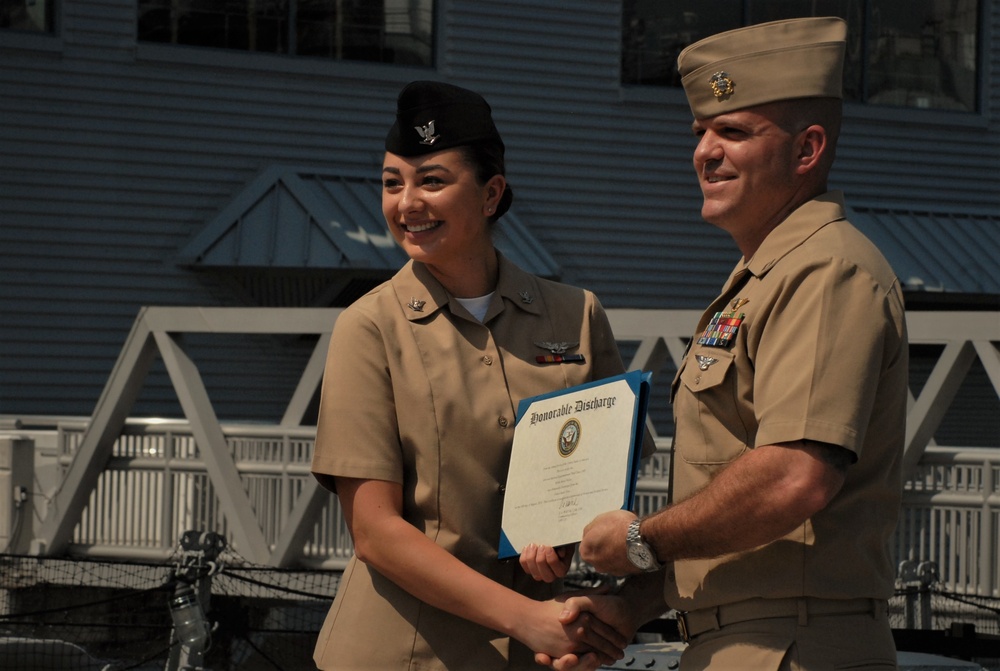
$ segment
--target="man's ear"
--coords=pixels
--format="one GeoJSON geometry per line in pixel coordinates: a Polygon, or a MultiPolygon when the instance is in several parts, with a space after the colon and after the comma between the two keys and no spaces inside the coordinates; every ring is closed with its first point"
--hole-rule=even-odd
{"type": "Polygon", "coordinates": [[[801,131],[798,141],[797,167],[796,172],[803,175],[816,169],[820,165],[828,149],[828,140],[826,131],[822,126],[814,124],[801,131]]]}

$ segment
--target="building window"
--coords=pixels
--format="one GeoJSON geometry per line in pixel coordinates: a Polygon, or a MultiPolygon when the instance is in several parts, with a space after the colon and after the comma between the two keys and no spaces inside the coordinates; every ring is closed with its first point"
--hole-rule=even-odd
{"type": "Polygon", "coordinates": [[[0,0],[0,29],[7,29],[31,32],[52,33],[54,29],[54,13],[53,8],[54,0],[0,0]]]}
{"type": "Polygon", "coordinates": [[[623,0],[622,84],[681,86],[675,61],[682,48],[708,35],[737,27],[781,19],[811,16],[840,16],[848,21],[849,28],[844,87],[846,99],[879,105],[970,111],[977,110],[977,83],[979,4],[977,0],[789,0],[720,0],[707,4],[699,0],[676,0],[668,3],[657,0],[623,0]]]}
{"type": "Polygon", "coordinates": [[[249,0],[200,0],[196,3],[177,0],[139,0],[138,39],[142,41],[199,46],[345,60],[354,60],[429,66],[433,64],[433,0],[249,0]]]}

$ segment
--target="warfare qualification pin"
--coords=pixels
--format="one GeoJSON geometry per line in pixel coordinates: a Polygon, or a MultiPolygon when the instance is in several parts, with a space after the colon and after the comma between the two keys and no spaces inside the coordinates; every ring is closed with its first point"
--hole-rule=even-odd
{"type": "Polygon", "coordinates": [[[710,366],[718,362],[718,359],[713,357],[699,354],[696,357],[698,364],[699,369],[703,371],[707,371],[710,366]]]}
{"type": "Polygon", "coordinates": [[[731,311],[734,312],[749,302],[750,299],[746,298],[736,298],[730,303],[731,311]]]}
{"type": "Polygon", "coordinates": [[[561,342],[539,341],[535,341],[535,345],[540,348],[545,349],[554,354],[564,354],[570,349],[579,345],[579,342],[561,342]]]}
{"type": "Polygon", "coordinates": [[[712,90],[717,100],[722,100],[734,94],[735,84],[726,71],[718,71],[710,77],[709,82],[712,90]]]}
{"type": "Polygon", "coordinates": [[[535,341],[535,345],[550,352],[548,355],[539,355],[535,357],[537,363],[544,364],[582,362],[586,360],[584,354],[568,354],[567,351],[579,345],[579,342],[563,342],[535,341]]]}

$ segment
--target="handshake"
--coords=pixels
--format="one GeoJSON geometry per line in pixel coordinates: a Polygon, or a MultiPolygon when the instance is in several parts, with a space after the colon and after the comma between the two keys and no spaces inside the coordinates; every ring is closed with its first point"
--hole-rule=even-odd
{"type": "MultiPolygon", "coordinates": [[[[548,602],[534,602],[546,609],[549,626],[533,624],[534,632],[514,636],[536,651],[535,660],[538,664],[562,671],[592,671],[603,665],[608,665],[624,656],[624,649],[631,641],[639,626],[656,615],[647,618],[643,608],[631,603],[624,593],[612,594],[606,585],[598,588],[565,593],[548,602]]],[[[625,530],[636,516],[626,511],[614,511],[599,516],[586,528],[580,556],[598,571],[619,576],[641,572],[628,559],[621,539],[625,537],[625,530]]],[[[569,548],[553,548],[530,545],[521,552],[520,561],[523,570],[537,580],[550,582],[566,574],[573,554],[569,548]]],[[[639,575],[632,583],[632,595],[654,595],[653,603],[661,605],[660,611],[666,610],[666,604],[662,602],[662,577],[658,572],[639,575]]]]}

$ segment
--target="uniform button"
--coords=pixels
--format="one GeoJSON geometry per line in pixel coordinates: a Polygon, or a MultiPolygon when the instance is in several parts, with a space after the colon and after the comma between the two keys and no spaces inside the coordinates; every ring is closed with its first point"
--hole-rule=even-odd
{"type": "Polygon", "coordinates": [[[701,380],[701,376],[696,376],[694,379],[695,384],[700,384],[701,380]]]}
{"type": "Polygon", "coordinates": [[[482,360],[487,365],[492,365],[493,361],[493,358],[489,355],[485,355],[482,360]]]}
{"type": "Polygon", "coordinates": [[[505,484],[502,484],[498,485],[498,491],[501,495],[505,494],[505,490],[506,490],[505,484]]]}
{"type": "Polygon", "coordinates": [[[505,416],[501,416],[497,419],[499,424],[502,428],[506,428],[508,425],[508,420],[505,416]]]}

